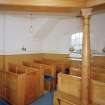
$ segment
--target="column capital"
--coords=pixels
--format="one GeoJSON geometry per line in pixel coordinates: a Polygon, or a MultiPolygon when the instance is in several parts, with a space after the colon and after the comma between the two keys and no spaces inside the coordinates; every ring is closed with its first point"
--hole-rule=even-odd
{"type": "Polygon", "coordinates": [[[81,12],[82,16],[91,16],[92,12],[92,8],[84,8],[80,10],[82,11],[81,12]]]}

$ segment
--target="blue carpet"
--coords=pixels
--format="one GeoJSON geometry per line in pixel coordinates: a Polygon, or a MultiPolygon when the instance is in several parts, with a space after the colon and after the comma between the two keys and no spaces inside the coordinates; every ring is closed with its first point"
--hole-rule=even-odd
{"type": "Polygon", "coordinates": [[[2,99],[0,99],[0,105],[10,105],[7,103],[2,99]]]}
{"type": "MultiPolygon", "coordinates": [[[[44,96],[41,97],[36,101],[31,104],[32,105],[53,105],[53,92],[49,93],[51,92],[46,93],[44,96]]],[[[0,105],[10,105],[8,104],[4,101],[5,100],[0,99],[0,105]]]]}
{"type": "Polygon", "coordinates": [[[53,105],[53,92],[50,93],[49,91],[48,93],[45,93],[47,94],[43,96],[36,101],[31,104],[32,105],[53,105]]]}

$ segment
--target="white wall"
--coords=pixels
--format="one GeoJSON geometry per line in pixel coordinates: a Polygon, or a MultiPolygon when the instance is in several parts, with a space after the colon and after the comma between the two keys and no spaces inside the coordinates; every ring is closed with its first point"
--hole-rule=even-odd
{"type": "Polygon", "coordinates": [[[4,20],[3,22],[3,15],[1,13],[0,18],[0,54],[4,53],[3,52],[3,26],[4,28],[3,24],[4,20]]]}
{"type": "MultiPolygon", "coordinates": [[[[81,32],[82,30],[82,24],[81,19],[73,17],[70,17],[70,15],[61,14],[57,15],[59,14],[38,13],[34,13],[32,16],[32,24],[33,28],[32,33],[30,29],[31,21],[31,15],[28,13],[23,13],[15,12],[17,13],[9,12],[1,12],[0,15],[0,54],[3,54],[3,46],[5,46],[5,53],[8,54],[27,53],[44,53],[42,52],[51,53],[69,53],[68,50],[70,46],[70,35],[77,32],[81,32]],[[21,49],[23,46],[27,48],[26,52],[21,50],[21,49]],[[3,42],[3,38],[5,38],[5,42],[3,42]]],[[[103,14],[99,14],[92,17],[91,23],[91,27],[92,39],[95,39],[95,41],[92,41],[92,48],[101,52],[102,48],[105,47],[105,13],[103,14]]]]}
{"type": "Polygon", "coordinates": [[[71,18],[73,19],[65,19],[59,20],[58,25],[57,23],[53,30],[48,36],[48,38],[47,36],[43,42],[42,51],[45,52],[49,52],[64,53],[69,53],[70,41],[70,35],[71,35],[76,32],[80,32],[81,30],[80,20],[76,18],[71,18]]]}
{"type": "Polygon", "coordinates": [[[94,40],[93,40],[92,44],[93,44],[94,49],[101,53],[103,48],[105,47],[105,13],[101,14],[99,14],[92,17],[91,22],[91,35],[92,35],[94,40]]]}

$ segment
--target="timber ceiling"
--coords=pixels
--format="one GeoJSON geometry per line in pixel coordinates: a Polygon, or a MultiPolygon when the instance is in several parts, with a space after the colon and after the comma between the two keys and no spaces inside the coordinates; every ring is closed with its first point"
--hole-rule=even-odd
{"type": "Polygon", "coordinates": [[[8,10],[23,11],[28,11],[43,12],[67,12],[76,11],[80,11],[81,8],[85,8],[89,7],[93,8],[94,11],[104,10],[105,8],[105,0],[0,0],[0,10],[8,10]]]}

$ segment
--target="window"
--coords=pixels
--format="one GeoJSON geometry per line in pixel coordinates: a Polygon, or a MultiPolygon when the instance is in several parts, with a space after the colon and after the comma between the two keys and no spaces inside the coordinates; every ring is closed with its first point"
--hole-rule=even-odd
{"type": "Polygon", "coordinates": [[[80,58],[81,57],[82,45],[82,41],[83,33],[81,32],[73,34],[70,36],[71,45],[70,50],[70,57],[76,57],[74,58],[79,57],[80,58]]]}

